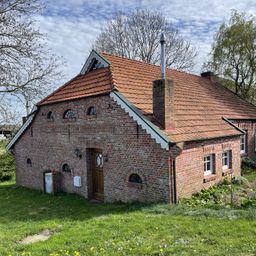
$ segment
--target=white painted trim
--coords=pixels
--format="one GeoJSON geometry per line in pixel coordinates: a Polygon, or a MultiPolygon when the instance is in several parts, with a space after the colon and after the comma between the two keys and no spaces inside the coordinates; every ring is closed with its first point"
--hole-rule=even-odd
{"type": "Polygon", "coordinates": [[[241,154],[245,154],[246,152],[246,148],[247,144],[246,146],[247,140],[246,142],[247,138],[247,134],[245,133],[241,135],[240,138],[240,152],[241,154]],[[242,142],[243,140],[243,143],[242,142]],[[243,145],[243,148],[242,146],[243,145]]]}
{"type": "Polygon", "coordinates": [[[222,152],[222,169],[224,170],[229,169],[230,163],[230,150],[225,150],[227,151],[222,152]],[[227,165],[223,165],[224,158],[224,154],[227,153],[227,165]]]}
{"type": "Polygon", "coordinates": [[[204,158],[204,173],[205,177],[207,175],[209,175],[214,173],[213,166],[213,154],[208,154],[210,155],[205,155],[204,158]],[[210,168],[209,170],[205,170],[205,164],[207,165],[208,162],[211,162],[210,163],[210,168]],[[210,160],[208,161],[207,159],[209,156],[210,158],[210,160]]]}
{"type": "Polygon", "coordinates": [[[229,124],[236,129],[242,133],[240,134],[244,134],[244,131],[236,125],[233,123],[232,119],[229,120],[229,119],[223,117],[221,118],[229,124]]]}
{"type": "Polygon", "coordinates": [[[125,110],[125,112],[129,114],[133,119],[135,121],[145,129],[146,131],[151,137],[152,138],[156,140],[156,143],[160,144],[161,148],[168,150],[169,150],[169,143],[171,142],[167,136],[155,125],[144,117],[142,113],[137,109],[119,92],[112,92],[111,91],[110,96],[113,100],[117,102],[117,104],[122,107],[121,108],[125,110]]]}
{"type": "Polygon", "coordinates": [[[35,113],[36,108],[33,113],[33,114],[30,115],[26,121],[15,135],[11,141],[10,141],[6,147],[7,150],[10,150],[12,147],[24,132],[31,123],[33,120],[36,113],[36,111],[35,113]]]}
{"type": "Polygon", "coordinates": [[[100,55],[94,50],[92,50],[83,67],[81,71],[80,70],[80,74],[82,74],[82,75],[86,73],[87,71],[88,73],[88,68],[89,68],[93,59],[95,59],[99,61],[103,66],[104,67],[110,66],[109,65],[110,63],[100,55]]]}

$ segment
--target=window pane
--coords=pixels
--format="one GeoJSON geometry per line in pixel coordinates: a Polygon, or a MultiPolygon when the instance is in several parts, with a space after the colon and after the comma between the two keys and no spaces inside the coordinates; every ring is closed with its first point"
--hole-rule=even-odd
{"type": "Polygon", "coordinates": [[[204,166],[204,170],[206,173],[207,169],[207,165],[205,161],[204,166]]]}
{"type": "Polygon", "coordinates": [[[207,162],[207,171],[210,171],[211,169],[211,162],[207,162]]]}
{"type": "Polygon", "coordinates": [[[212,171],[213,167],[213,156],[211,155],[207,155],[209,156],[205,156],[204,159],[204,172],[212,172],[213,170],[212,171]]]}
{"type": "Polygon", "coordinates": [[[62,171],[65,172],[71,172],[71,169],[69,165],[68,164],[64,164],[62,167],[62,171]]]}
{"type": "Polygon", "coordinates": [[[142,182],[142,181],[141,177],[137,174],[131,174],[129,178],[129,182],[136,183],[137,183],[141,184],[142,182]]]}
{"type": "Polygon", "coordinates": [[[244,130],[245,134],[241,135],[240,140],[240,149],[242,153],[248,152],[247,151],[247,130],[244,130]]]}
{"type": "Polygon", "coordinates": [[[75,119],[76,117],[75,113],[70,109],[66,111],[65,112],[63,116],[64,119],[75,119]]]}
{"type": "Polygon", "coordinates": [[[96,111],[95,107],[91,106],[93,107],[88,108],[87,113],[87,115],[96,115],[96,111]]]}

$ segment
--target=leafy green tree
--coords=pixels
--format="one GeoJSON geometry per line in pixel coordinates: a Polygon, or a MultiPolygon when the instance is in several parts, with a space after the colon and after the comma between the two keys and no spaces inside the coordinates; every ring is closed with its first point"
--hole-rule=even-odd
{"type": "Polygon", "coordinates": [[[204,69],[212,70],[221,80],[222,85],[223,84],[232,90],[238,95],[251,102],[256,102],[256,28],[255,17],[251,16],[247,17],[245,13],[238,13],[237,11],[233,11],[228,22],[222,24],[217,32],[210,56],[210,59],[208,63],[204,65],[204,69]]]}

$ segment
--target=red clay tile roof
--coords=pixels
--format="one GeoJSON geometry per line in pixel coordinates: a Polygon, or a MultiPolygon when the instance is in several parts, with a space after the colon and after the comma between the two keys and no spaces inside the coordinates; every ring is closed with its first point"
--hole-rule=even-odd
{"type": "MultiPolygon", "coordinates": [[[[188,141],[207,139],[237,135],[241,134],[239,131],[222,119],[222,117],[233,119],[256,119],[256,107],[242,100],[223,86],[213,83],[209,79],[183,72],[167,69],[167,77],[174,81],[175,91],[174,89],[175,99],[174,106],[175,112],[174,119],[175,129],[171,131],[165,130],[166,134],[170,137],[170,140],[175,142],[188,141]]],[[[111,63],[109,67],[97,69],[83,75],[79,75],[50,95],[37,105],[42,105],[90,96],[109,92],[113,90],[113,85],[119,91],[133,104],[146,115],[150,119],[156,124],[158,124],[152,114],[152,82],[157,79],[161,78],[160,70],[159,66],[148,64],[138,61],[111,55],[104,53],[100,54],[111,63]]]]}
{"type": "Polygon", "coordinates": [[[105,67],[107,68],[102,68],[94,70],[84,75],[79,75],[72,79],[68,82],[41,101],[36,105],[44,105],[52,103],[55,103],[63,101],[76,99],[96,95],[106,93],[111,91],[112,87],[111,76],[109,67],[105,67]]]}
{"type": "MultiPolygon", "coordinates": [[[[204,139],[237,135],[242,134],[221,118],[223,117],[233,119],[256,119],[256,107],[242,100],[223,86],[213,83],[209,79],[183,72],[167,69],[167,77],[173,80],[175,85],[175,89],[174,93],[175,97],[174,107],[175,111],[175,130],[171,131],[165,131],[169,136],[171,140],[177,142],[204,139]]],[[[138,108],[142,110],[147,115],[152,114],[152,81],[161,78],[160,70],[159,66],[149,64],[103,53],[101,55],[111,63],[111,70],[114,84],[117,89],[132,103],[138,108]]]]}

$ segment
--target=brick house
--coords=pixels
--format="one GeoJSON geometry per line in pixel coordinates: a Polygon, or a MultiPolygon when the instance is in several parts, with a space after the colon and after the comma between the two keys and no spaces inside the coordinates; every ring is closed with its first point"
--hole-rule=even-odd
{"type": "Polygon", "coordinates": [[[131,201],[154,202],[159,201],[171,203],[215,184],[231,173],[236,176],[240,174],[241,155],[256,159],[255,149],[256,107],[242,100],[233,93],[215,81],[212,73],[208,72],[198,76],[174,70],[166,69],[166,79],[161,79],[160,67],[129,59],[92,51],[80,73],[64,85],[37,104],[25,123],[7,147],[15,155],[17,178],[17,185],[44,190],[45,183],[44,173],[54,171],[59,188],[63,191],[82,195],[86,198],[99,200],[107,202],[118,201],[126,202],[131,201]]]}

